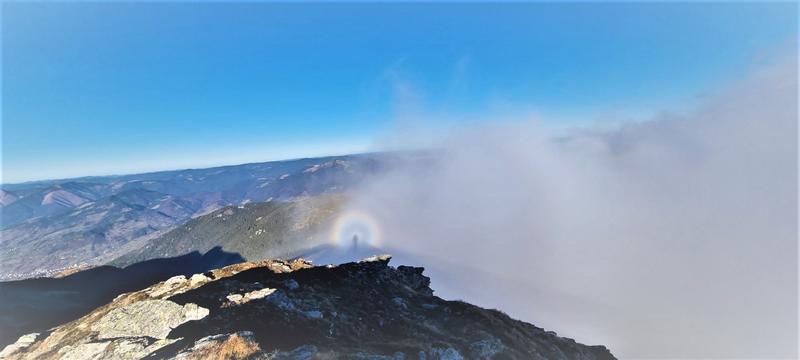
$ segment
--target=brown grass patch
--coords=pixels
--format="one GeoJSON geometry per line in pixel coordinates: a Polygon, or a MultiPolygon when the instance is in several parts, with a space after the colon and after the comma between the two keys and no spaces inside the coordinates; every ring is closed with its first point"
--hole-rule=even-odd
{"type": "Polygon", "coordinates": [[[191,352],[187,358],[190,359],[200,359],[221,360],[246,359],[261,350],[258,344],[246,338],[233,334],[224,341],[191,352]]]}

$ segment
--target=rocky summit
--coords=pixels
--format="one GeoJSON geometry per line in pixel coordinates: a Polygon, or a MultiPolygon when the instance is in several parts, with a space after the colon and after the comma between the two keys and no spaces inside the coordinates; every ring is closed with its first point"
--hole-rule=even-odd
{"type": "Polygon", "coordinates": [[[189,277],[177,276],[138,291],[123,294],[80,318],[42,333],[25,335],[0,353],[1,359],[130,359],[153,358],[195,359],[593,359],[615,359],[604,346],[587,346],[524,322],[512,319],[500,311],[483,309],[460,301],[447,301],[433,295],[429,278],[423,275],[423,268],[405,266],[389,267],[390,256],[383,255],[341,265],[315,266],[301,259],[291,261],[271,260],[240,263],[189,277]]]}

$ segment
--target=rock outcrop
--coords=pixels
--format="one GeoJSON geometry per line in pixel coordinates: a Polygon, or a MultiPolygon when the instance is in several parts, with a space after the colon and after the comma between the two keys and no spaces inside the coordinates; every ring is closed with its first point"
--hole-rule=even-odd
{"type": "Polygon", "coordinates": [[[39,337],[40,333],[32,333],[21,336],[16,342],[5,347],[0,353],[0,358],[4,358],[10,355],[21,351],[28,347],[39,337]]]}
{"type": "Polygon", "coordinates": [[[388,256],[375,256],[356,263],[315,267],[303,260],[287,261],[269,260],[236,264],[187,278],[183,276],[174,277],[142,290],[124,294],[77,320],[60,326],[38,337],[32,335],[5,349],[0,359],[124,359],[155,358],[199,359],[582,359],[614,359],[613,355],[604,346],[587,346],[524,322],[515,320],[498,311],[484,309],[459,301],[447,301],[434,296],[422,268],[404,266],[390,267],[388,256]]]}
{"type": "Polygon", "coordinates": [[[209,314],[209,310],[190,303],[182,306],[167,300],[144,300],[121,307],[113,309],[91,326],[92,330],[97,331],[97,339],[110,339],[128,337],[147,337],[164,340],[172,329],[186,322],[201,319],[209,314]]]}

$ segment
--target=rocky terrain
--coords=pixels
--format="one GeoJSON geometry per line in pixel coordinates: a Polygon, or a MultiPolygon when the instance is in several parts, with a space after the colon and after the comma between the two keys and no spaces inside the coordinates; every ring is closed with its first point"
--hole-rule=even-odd
{"type": "Polygon", "coordinates": [[[80,270],[70,274],[61,274],[56,278],[39,278],[5,282],[0,282],[0,348],[12,342],[22,335],[28,333],[45,331],[50,328],[76,319],[97,307],[107,303],[120,294],[141,289],[160,281],[176,275],[190,276],[195,273],[200,273],[227,265],[245,261],[237,254],[224,252],[217,246],[204,254],[193,252],[177,257],[144,261],[121,268],[110,266],[102,266],[80,270]]]}
{"type": "Polygon", "coordinates": [[[390,267],[388,256],[375,256],[361,261],[337,266],[315,266],[301,259],[292,261],[266,260],[240,263],[189,276],[176,276],[141,290],[122,294],[78,319],[41,333],[26,334],[0,352],[1,359],[125,359],[154,358],[196,359],[551,359],[614,359],[613,355],[604,346],[587,346],[524,322],[512,319],[499,311],[483,309],[460,301],[447,301],[434,296],[422,268],[402,266],[390,267]]]}

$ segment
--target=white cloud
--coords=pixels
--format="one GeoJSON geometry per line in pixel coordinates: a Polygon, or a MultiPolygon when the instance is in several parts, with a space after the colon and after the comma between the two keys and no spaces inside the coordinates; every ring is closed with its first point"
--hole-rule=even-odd
{"type": "Polygon", "coordinates": [[[532,122],[493,122],[453,132],[441,144],[444,153],[433,164],[405,165],[371,183],[350,206],[374,214],[383,225],[386,244],[429,267],[438,294],[451,298],[461,298],[504,311],[582,342],[606,344],[618,355],[628,358],[797,357],[797,82],[796,57],[787,60],[764,69],[708,99],[703,105],[686,115],[667,115],[614,129],[584,130],[556,139],[532,122]]]}

